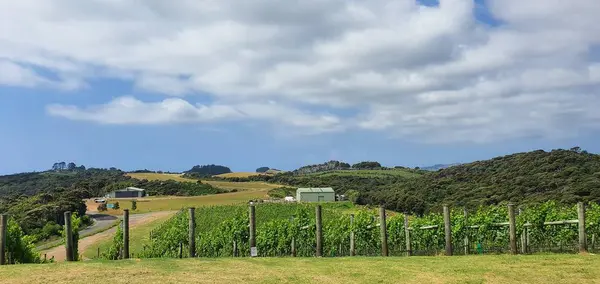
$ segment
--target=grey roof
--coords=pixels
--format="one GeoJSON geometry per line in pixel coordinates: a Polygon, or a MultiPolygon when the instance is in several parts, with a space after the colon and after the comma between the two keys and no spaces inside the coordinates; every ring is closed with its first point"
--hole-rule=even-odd
{"type": "Polygon", "coordinates": [[[143,189],[135,187],[128,187],[124,189],[114,190],[117,191],[145,191],[145,189],[143,189]]]}
{"type": "Polygon", "coordinates": [[[334,192],[333,188],[329,187],[325,188],[299,188],[298,187],[297,192],[314,192],[316,193],[321,192],[334,193],[334,192]]]}

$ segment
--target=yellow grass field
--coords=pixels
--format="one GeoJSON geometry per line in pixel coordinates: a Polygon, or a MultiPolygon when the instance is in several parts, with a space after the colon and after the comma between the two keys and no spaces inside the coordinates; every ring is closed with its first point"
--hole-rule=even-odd
{"type": "MultiPolygon", "coordinates": [[[[281,187],[280,185],[272,184],[261,182],[238,182],[218,181],[202,180],[202,182],[208,184],[221,188],[231,190],[236,189],[240,191],[246,190],[251,191],[264,190],[264,191],[275,188],[281,187]]],[[[196,180],[184,178],[178,174],[169,174],[147,173],[128,173],[127,175],[133,178],[139,179],[156,180],[173,180],[181,182],[196,182],[196,180]]]]}
{"type": "Polygon", "coordinates": [[[534,284],[559,283],[600,283],[600,257],[593,255],[566,255],[555,255],[511,256],[507,255],[436,257],[402,257],[292,258],[265,258],[173,259],[137,259],[117,261],[91,261],[72,263],[61,263],[30,265],[13,265],[0,267],[0,283],[22,284],[41,283],[63,284],[68,283],[217,283],[407,283],[530,283],[534,284]]]}
{"type": "Polygon", "coordinates": [[[215,177],[228,178],[236,177],[243,178],[259,175],[265,175],[261,173],[251,172],[234,172],[232,173],[228,173],[217,175],[215,175],[215,177]]]}
{"type": "MultiPolygon", "coordinates": [[[[267,191],[240,191],[238,192],[209,195],[185,197],[178,197],[174,196],[168,197],[148,197],[135,199],[137,202],[137,210],[129,212],[133,214],[162,211],[178,210],[182,208],[218,205],[225,205],[243,203],[247,203],[250,199],[267,198],[267,191]]],[[[131,198],[120,198],[118,199],[108,199],[108,203],[114,203],[118,201],[120,206],[119,210],[109,209],[105,213],[113,215],[120,215],[123,213],[123,209],[131,209],[131,198]]]]}

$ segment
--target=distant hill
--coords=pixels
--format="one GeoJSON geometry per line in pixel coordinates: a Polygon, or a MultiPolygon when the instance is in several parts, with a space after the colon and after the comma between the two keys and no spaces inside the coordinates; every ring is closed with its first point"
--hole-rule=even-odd
{"type": "Polygon", "coordinates": [[[462,165],[459,163],[455,163],[451,164],[438,164],[431,166],[424,167],[420,167],[421,170],[430,171],[436,171],[447,168],[455,166],[462,165]]]}
{"type": "Polygon", "coordinates": [[[555,150],[548,152],[541,150],[530,152],[513,154],[488,160],[459,165],[426,174],[419,178],[397,183],[385,185],[372,190],[362,191],[361,202],[372,204],[384,203],[388,207],[403,211],[425,212],[431,208],[439,208],[444,204],[472,206],[497,204],[503,202],[513,202],[517,204],[537,203],[551,200],[567,204],[572,204],[578,201],[600,202],[600,156],[582,151],[578,147],[570,150],[555,150]]]}

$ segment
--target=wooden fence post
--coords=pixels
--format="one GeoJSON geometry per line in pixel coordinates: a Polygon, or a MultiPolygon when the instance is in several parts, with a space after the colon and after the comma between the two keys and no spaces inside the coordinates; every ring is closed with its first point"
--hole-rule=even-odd
{"type": "Polygon", "coordinates": [[[516,222],[514,204],[508,204],[509,227],[509,233],[510,249],[510,253],[514,255],[518,253],[517,248],[516,227],[516,222]]]}
{"type": "Polygon", "coordinates": [[[351,229],[350,234],[350,256],[355,256],[355,233],[353,228],[354,220],[354,214],[351,214],[350,217],[350,225],[351,229]]]}
{"type": "Polygon", "coordinates": [[[256,233],[255,210],[255,206],[252,201],[250,204],[249,211],[249,238],[249,242],[251,253],[251,257],[253,257],[257,256],[257,253],[255,254],[252,252],[257,252],[256,246],[256,233]]]}
{"type": "Polygon", "coordinates": [[[0,265],[5,265],[6,263],[6,258],[5,253],[7,245],[7,231],[8,215],[4,214],[3,214],[1,215],[0,216],[0,265]]]}
{"type": "Polygon", "coordinates": [[[451,226],[450,211],[448,207],[449,206],[444,206],[443,209],[444,218],[445,236],[445,240],[446,244],[445,249],[445,254],[448,256],[452,256],[452,245],[451,226]]]}
{"type": "MultiPolygon", "coordinates": [[[[528,252],[527,246],[528,246],[527,242],[527,238],[528,228],[525,226],[523,226],[523,230],[521,234],[521,253],[523,254],[527,254],[528,252]]],[[[519,210],[519,215],[522,214],[522,211],[520,207],[519,210]]],[[[527,223],[526,221],[525,223],[527,223]]]]}
{"type": "Polygon", "coordinates": [[[128,259],[129,257],[129,209],[124,209],[123,212],[124,213],[123,218],[123,259],[128,259]]]}
{"type": "Polygon", "coordinates": [[[386,213],[385,208],[384,206],[380,206],[379,214],[380,216],[380,224],[381,244],[382,256],[388,256],[389,251],[388,250],[388,239],[386,221],[386,213]]]}
{"type": "Polygon", "coordinates": [[[585,252],[587,252],[587,244],[585,226],[585,204],[582,202],[578,202],[577,206],[578,212],[579,245],[579,251],[580,253],[585,252]]]}
{"type": "Polygon", "coordinates": [[[408,215],[406,212],[404,215],[404,226],[405,234],[406,250],[406,254],[407,256],[411,256],[412,254],[411,244],[410,235],[409,223],[408,219],[408,215]]]}
{"type": "Polygon", "coordinates": [[[317,205],[315,211],[316,209],[316,256],[318,257],[322,257],[323,252],[322,241],[323,236],[322,233],[322,210],[321,205],[317,205]]]}
{"type": "MultiPolygon", "coordinates": [[[[297,254],[296,249],[296,241],[295,243],[296,236],[292,236],[291,245],[291,255],[292,257],[296,257],[297,254]]],[[[295,218],[293,215],[290,219],[292,226],[295,226],[294,220],[295,218]]]]}
{"type": "Polygon", "coordinates": [[[72,213],[69,211],[65,212],[64,211],[65,227],[65,238],[66,260],[69,261],[73,261],[74,259],[73,243],[72,226],[71,217],[72,213]]]}
{"type": "Polygon", "coordinates": [[[196,253],[195,238],[195,227],[196,229],[195,222],[195,209],[196,208],[193,207],[189,208],[189,241],[188,239],[189,247],[189,255],[191,258],[195,257],[196,253]]]}
{"type": "Polygon", "coordinates": [[[179,259],[182,259],[183,255],[183,243],[181,242],[179,242],[179,246],[178,255],[179,259]]]}
{"type": "Polygon", "coordinates": [[[464,224],[466,233],[464,239],[464,254],[467,255],[470,253],[470,244],[468,232],[469,233],[468,211],[466,207],[463,209],[464,219],[464,224]]]}
{"type": "Polygon", "coordinates": [[[237,257],[238,255],[237,241],[234,238],[233,243],[233,257],[237,257]]]}
{"type": "Polygon", "coordinates": [[[98,247],[97,250],[97,257],[99,260],[100,256],[100,247],[98,247]]]}

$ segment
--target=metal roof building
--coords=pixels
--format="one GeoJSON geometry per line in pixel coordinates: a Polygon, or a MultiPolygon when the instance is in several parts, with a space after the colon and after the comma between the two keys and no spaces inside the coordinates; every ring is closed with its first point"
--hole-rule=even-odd
{"type": "Polygon", "coordinates": [[[112,191],[105,195],[106,198],[138,198],[146,196],[145,189],[144,189],[133,187],[126,187],[128,188],[112,191]]]}
{"type": "Polygon", "coordinates": [[[335,201],[335,193],[333,188],[298,188],[296,192],[296,197],[297,201],[302,202],[331,202],[335,201]]]}

